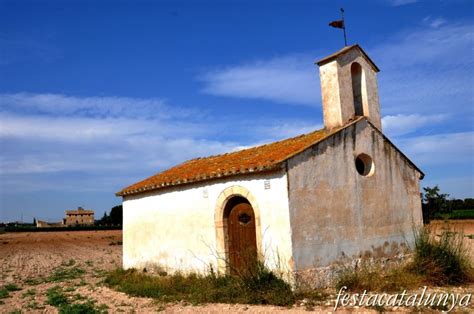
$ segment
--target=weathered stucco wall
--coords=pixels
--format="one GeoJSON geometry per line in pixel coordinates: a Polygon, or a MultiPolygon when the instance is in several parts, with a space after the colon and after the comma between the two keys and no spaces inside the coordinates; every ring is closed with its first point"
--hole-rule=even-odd
{"type": "Polygon", "coordinates": [[[406,242],[412,240],[412,227],[420,224],[422,219],[419,186],[420,173],[413,168],[392,145],[365,120],[361,120],[328,139],[299,154],[288,161],[288,176],[293,255],[295,262],[295,270],[300,271],[329,265],[336,261],[342,261],[362,257],[379,257],[396,254],[406,242]],[[365,177],[358,173],[355,166],[355,158],[360,152],[372,156],[375,166],[374,175],[365,177]]]}
{"type": "Polygon", "coordinates": [[[234,190],[249,190],[258,207],[260,223],[257,229],[257,240],[260,239],[260,249],[270,267],[276,267],[279,257],[282,262],[281,268],[289,267],[291,256],[291,244],[286,173],[282,170],[275,173],[250,175],[186,185],[145,194],[124,197],[123,206],[123,263],[125,268],[140,268],[159,265],[167,270],[196,271],[207,270],[210,265],[218,269],[217,256],[223,257],[224,252],[218,252],[215,217],[217,202],[223,199],[222,194],[224,190],[233,191],[229,187],[240,187],[234,190]],[[270,180],[270,189],[265,189],[264,180],[270,180]]]}

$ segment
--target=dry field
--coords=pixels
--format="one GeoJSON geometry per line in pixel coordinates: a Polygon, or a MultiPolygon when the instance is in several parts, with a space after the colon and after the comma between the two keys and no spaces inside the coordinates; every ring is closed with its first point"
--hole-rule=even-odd
{"type": "Polygon", "coordinates": [[[433,232],[438,235],[444,230],[448,230],[456,232],[462,232],[465,237],[465,242],[467,245],[472,260],[474,260],[474,220],[452,220],[448,221],[439,220],[430,222],[430,226],[433,232]]]}
{"type": "MultiPolygon", "coordinates": [[[[27,313],[57,313],[57,308],[47,304],[47,290],[58,285],[66,292],[69,297],[79,301],[92,300],[96,306],[106,310],[110,313],[125,312],[151,313],[160,311],[171,312],[208,312],[220,313],[225,311],[240,312],[244,311],[253,312],[299,312],[306,313],[306,306],[302,303],[289,308],[284,308],[272,306],[259,306],[216,304],[193,306],[182,303],[174,304],[158,304],[151,299],[134,297],[130,297],[123,293],[112,290],[102,284],[106,271],[120,267],[122,260],[122,238],[121,231],[66,231],[58,232],[10,233],[0,234],[0,258],[1,270],[0,287],[10,284],[16,285],[19,290],[10,292],[8,297],[0,298],[0,313],[20,312],[27,313]]],[[[463,229],[474,258],[474,221],[454,222],[456,230],[463,229]]],[[[334,300],[329,300],[326,306],[315,307],[314,310],[324,312],[331,311],[334,304],[334,300]]],[[[439,233],[441,229],[447,227],[442,221],[434,224],[434,232],[439,233]]],[[[472,286],[462,288],[461,292],[472,292],[472,286]]],[[[374,309],[364,308],[364,312],[378,312],[374,309]]],[[[457,291],[457,288],[448,288],[449,291],[457,291]]],[[[358,310],[353,308],[348,311],[358,310]]]]}

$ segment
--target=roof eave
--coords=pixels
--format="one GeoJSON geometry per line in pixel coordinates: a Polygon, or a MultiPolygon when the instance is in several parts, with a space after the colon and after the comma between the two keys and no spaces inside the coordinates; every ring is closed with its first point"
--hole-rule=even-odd
{"type": "Polygon", "coordinates": [[[318,66],[324,65],[325,64],[336,59],[338,56],[343,54],[354,48],[355,48],[359,49],[370,65],[371,65],[375,72],[380,72],[380,70],[378,67],[363,49],[357,44],[353,44],[355,45],[347,46],[338,51],[315,62],[318,66]]]}
{"type": "Polygon", "coordinates": [[[380,134],[381,134],[384,139],[385,140],[399,152],[402,156],[414,169],[420,173],[420,178],[418,179],[422,180],[425,176],[424,172],[401,151],[396,145],[395,146],[391,140],[378,128],[369,120],[367,118],[366,120],[370,126],[371,125],[373,129],[374,129],[380,134]]]}
{"type": "Polygon", "coordinates": [[[203,182],[205,182],[223,178],[227,178],[235,176],[245,175],[259,173],[263,173],[270,172],[282,169],[283,165],[283,161],[280,161],[270,166],[259,168],[248,169],[247,171],[234,173],[222,173],[208,176],[204,178],[183,180],[177,180],[179,181],[165,183],[148,187],[145,187],[129,190],[126,188],[114,194],[118,197],[122,197],[144,193],[159,190],[170,187],[181,186],[203,182]]]}

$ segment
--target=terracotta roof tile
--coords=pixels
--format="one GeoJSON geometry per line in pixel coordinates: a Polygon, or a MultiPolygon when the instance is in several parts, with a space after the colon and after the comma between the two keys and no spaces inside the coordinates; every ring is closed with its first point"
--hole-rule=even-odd
{"type": "Polygon", "coordinates": [[[77,210],[66,210],[66,215],[77,215],[77,214],[81,215],[90,214],[94,214],[94,211],[92,210],[79,209],[77,210]]]}
{"type": "Polygon", "coordinates": [[[361,119],[359,118],[341,128],[328,131],[323,129],[295,137],[264,145],[229,153],[202,158],[198,158],[187,161],[132,185],[116,193],[117,196],[136,194],[165,187],[179,185],[208,180],[216,178],[225,177],[249,173],[254,173],[278,169],[284,161],[316,143],[361,119]]]}
{"type": "Polygon", "coordinates": [[[375,72],[380,72],[380,70],[377,66],[372,60],[358,44],[354,44],[356,45],[346,46],[340,50],[320,60],[315,62],[316,64],[320,66],[335,59],[339,56],[355,48],[356,49],[360,50],[363,55],[367,60],[369,63],[373,68],[375,72]]]}
{"type": "Polygon", "coordinates": [[[94,211],[92,210],[88,210],[81,207],[77,207],[79,208],[71,210],[66,210],[66,215],[81,215],[90,214],[94,214],[94,211]]]}

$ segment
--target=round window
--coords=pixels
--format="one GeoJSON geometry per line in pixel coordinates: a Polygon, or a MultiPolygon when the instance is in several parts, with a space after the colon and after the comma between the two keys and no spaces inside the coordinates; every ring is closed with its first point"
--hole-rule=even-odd
{"type": "Polygon", "coordinates": [[[358,173],[363,176],[372,176],[375,170],[375,166],[374,163],[372,159],[369,155],[365,154],[361,154],[356,157],[355,162],[355,166],[358,173]]]}

